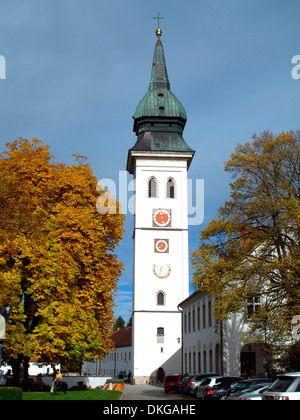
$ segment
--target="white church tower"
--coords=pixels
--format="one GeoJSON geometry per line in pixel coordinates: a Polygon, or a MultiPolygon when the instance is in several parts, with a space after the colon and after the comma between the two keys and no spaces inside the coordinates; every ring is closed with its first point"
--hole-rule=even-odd
{"type": "Polygon", "coordinates": [[[187,185],[187,172],[195,152],[189,148],[182,137],[183,130],[187,119],[185,111],[181,103],[170,90],[170,86],[161,39],[161,29],[156,29],[157,40],[154,52],[149,90],[140,102],[134,115],[134,131],[137,136],[136,144],[128,152],[127,171],[134,176],[136,192],[135,197],[135,209],[133,239],[133,341],[133,376],[137,382],[156,377],[158,372],[166,374],[181,372],[181,355],[182,321],[178,306],[189,294],[188,212],[187,185]]]}

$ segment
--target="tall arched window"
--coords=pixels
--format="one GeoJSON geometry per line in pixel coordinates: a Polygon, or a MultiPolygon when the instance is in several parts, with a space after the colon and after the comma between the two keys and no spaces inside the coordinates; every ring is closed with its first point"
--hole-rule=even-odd
{"type": "Polygon", "coordinates": [[[171,178],[170,177],[167,181],[167,198],[175,198],[175,183],[173,179],[171,178]]]}
{"type": "Polygon", "coordinates": [[[148,197],[151,198],[156,198],[157,196],[157,182],[155,178],[153,177],[151,177],[148,183],[148,197]]]}
{"type": "Polygon", "coordinates": [[[163,292],[159,292],[157,295],[157,305],[161,306],[165,304],[165,294],[163,292]]]}

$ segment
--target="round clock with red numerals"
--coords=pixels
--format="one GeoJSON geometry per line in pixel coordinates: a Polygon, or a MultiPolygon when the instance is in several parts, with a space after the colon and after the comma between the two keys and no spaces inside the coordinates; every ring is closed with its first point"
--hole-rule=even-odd
{"type": "Polygon", "coordinates": [[[169,251],[169,240],[167,239],[155,239],[154,244],[155,248],[155,252],[158,253],[168,253],[169,251]]]}
{"type": "Polygon", "coordinates": [[[164,227],[170,227],[171,225],[171,210],[165,209],[155,209],[153,212],[153,226],[164,227]]]}

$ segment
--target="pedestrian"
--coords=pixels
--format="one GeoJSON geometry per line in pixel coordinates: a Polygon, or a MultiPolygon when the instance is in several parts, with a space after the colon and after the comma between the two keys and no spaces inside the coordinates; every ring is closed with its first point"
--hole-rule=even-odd
{"type": "Polygon", "coordinates": [[[66,396],[66,391],[62,386],[62,375],[59,370],[58,368],[56,371],[56,377],[54,381],[54,394],[55,396],[57,391],[62,391],[66,396]]]}

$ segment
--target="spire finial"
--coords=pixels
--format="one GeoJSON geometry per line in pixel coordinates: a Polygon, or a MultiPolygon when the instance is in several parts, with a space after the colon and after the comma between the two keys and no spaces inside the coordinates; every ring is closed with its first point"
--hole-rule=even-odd
{"type": "Polygon", "coordinates": [[[160,18],[161,19],[165,19],[165,18],[160,16],[160,13],[157,13],[157,17],[153,17],[153,19],[157,19],[158,21],[158,26],[156,30],[156,34],[158,38],[162,35],[162,31],[159,25],[160,18]]]}

